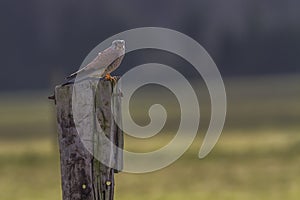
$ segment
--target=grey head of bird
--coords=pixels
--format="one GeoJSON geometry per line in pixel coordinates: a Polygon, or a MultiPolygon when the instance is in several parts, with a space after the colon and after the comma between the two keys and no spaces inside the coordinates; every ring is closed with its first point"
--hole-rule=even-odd
{"type": "Polygon", "coordinates": [[[121,50],[125,50],[125,41],[123,40],[115,40],[112,42],[112,46],[116,49],[121,50]]]}

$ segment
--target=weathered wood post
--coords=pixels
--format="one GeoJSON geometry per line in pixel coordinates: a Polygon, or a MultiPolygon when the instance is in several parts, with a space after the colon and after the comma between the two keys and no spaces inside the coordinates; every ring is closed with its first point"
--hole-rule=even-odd
{"type": "Polygon", "coordinates": [[[112,200],[114,195],[114,173],[119,172],[122,168],[122,151],[114,149],[112,145],[113,144],[123,149],[123,133],[116,123],[112,114],[112,108],[114,112],[119,114],[120,110],[120,103],[121,95],[113,91],[114,82],[101,79],[97,85],[95,80],[87,80],[82,82],[74,84],[56,87],[54,96],[57,112],[58,134],[60,153],[62,189],[63,200],[112,200]],[[76,106],[80,106],[74,115],[74,103],[72,98],[76,98],[76,106]],[[111,143],[107,142],[100,137],[103,133],[111,143]],[[99,157],[101,161],[109,162],[110,166],[99,161],[99,157]],[[101,128],[96,126],[97,121],[101,128]],[[115,98],[111,101],[114,96],[115,98]]]}

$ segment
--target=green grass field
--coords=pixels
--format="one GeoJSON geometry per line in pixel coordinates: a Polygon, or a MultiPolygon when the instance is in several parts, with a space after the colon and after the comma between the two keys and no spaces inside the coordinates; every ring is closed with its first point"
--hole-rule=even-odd
{"type": "MultiPolygon", "coordinates": [[[[190,148],[178,161],[163,169],[155,172],[144,174],[135,174],[121,173],[116,175],[116,200],[133,200],[137,199],[152,200],[177,200],[181,199],[242,200],[254,199],[271,200],[278,199],[298,200],[300,196],[300,123],[300,77],[295,76],[252,78],[225,80],[228,98],[228,116],[225,128],[214,150],[205,158],[200,160],[197,156],[203,137],[203,129],[190,148]]],[[[26,94],[1,94],[0,106],[0,200],[46,200],[61,199],[59,159],[55,125],[55,116],[51,102],[47,102],[46,95],[24,93],[26,94]]],[[[139,140],[126,137],[125,142],[126,149],[139,152],[159,148],[168,142],[173,134],[161,134],[148,140],[139,140]]],[[[210,116],[203,115],[204,120],[210,116]]]]}

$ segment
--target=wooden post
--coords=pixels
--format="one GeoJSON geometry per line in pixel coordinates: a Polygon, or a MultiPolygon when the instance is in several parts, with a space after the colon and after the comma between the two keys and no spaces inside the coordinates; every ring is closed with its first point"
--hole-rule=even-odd
{"type": "Polygon", "coordinates": [[[114,144],[123,149],[123,134],[121,130],[114,121],[111,108],[117,109],[118,114],[120,111],[120,103],[121,95],[113,93],[113,83],[106,80],[100,80],[97,89],[94,93],[95,81],[89,80],[76,84],[77,90],[73,89],[73,85],[56,86],[54,98],[56,104],[58,128],[58,135],[60,152],[62,187],[63,200],[113,200],[114,192],[114,173],[122,170],[122,152],[113,150],[110,144],[104,143],[99,136],[100,132],[95,125],[97,119],[106,137],[114,144]],[[72,107],[72,95],[78,97],[79,105],[84,106],[85,115],[84,130],[89,133],[83,137],[75,124],[74,115],[72,107]],[[108,159],[114,167],[112,168],[101,163],[97,158],[101,154],[103,159],[108,159]],[[83,138],[90,141],[89,145],[84,145],[83,138]],[[120,96],[111,101],[111,98],[115,95],[120,96]],[[111,102],[117,104],[112,107],[111,102]]]}

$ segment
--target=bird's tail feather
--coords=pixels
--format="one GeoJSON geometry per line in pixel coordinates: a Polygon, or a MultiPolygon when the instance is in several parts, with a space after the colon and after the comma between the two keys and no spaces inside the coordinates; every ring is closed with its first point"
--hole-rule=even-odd
{"type": "Polygon", "coordinates": [[[62,84],[61,86],[72,85],[70,84],[80,83],[84,81],[90,80],[91,81],[100,81],[98,80],[102,78],[100,78],[86,77],[79,80],[76,80],[76,83],[75,80],[69,80],[62,84]]]}
{"type": "Polygon", "coordinates": [[[67,77],[66,78],[67,82],[68,81],[75,78],[77,75],[76,71],[75,73],[72,74],[67,77]]]}

